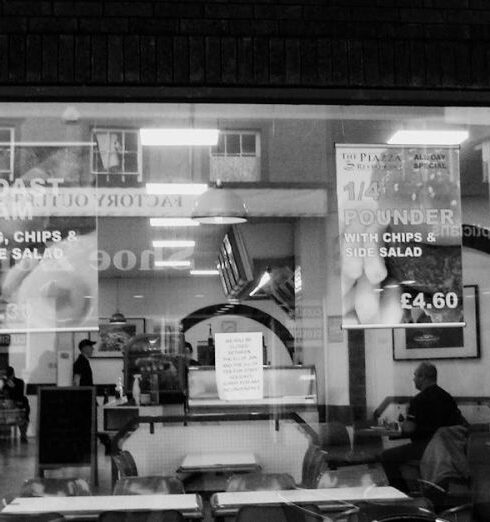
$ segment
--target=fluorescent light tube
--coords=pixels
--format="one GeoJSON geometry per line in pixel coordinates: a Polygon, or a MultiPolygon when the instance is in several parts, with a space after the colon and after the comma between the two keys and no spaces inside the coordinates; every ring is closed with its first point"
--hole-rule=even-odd
{"type": "Polygon", "coordinates": [[[169,260],[167,261],[155,261],[154,266],[157,267],[177,267],[186,268],[191,266],[191,261],[189,260],[169,260]]]}
{"type": "Polygon", "coordinates": [[[190,274],[192,275],[199,276],[214,276],[219,275],[219,274],[218,270],[208,269],[210,270],[190,270],[190,274]]]}
{"type": "Polygon", "coordinates": [[[152,246],[156,248],[174,248],[195,247],[195,241],[193,240],[152,240],[152,246]]]}
{"type": "Polygon", "coordinates": [[[399,130],[388,140],[388,144],[411,145],[456,145],[461,143],[469,137],[469,132],[465,130],[399,130]]]}
{"type": "Polygon", "coordinates": [[[186,227],[199,226],[200,223],[190,218],[150,218],[150,226],[155,227],[186,227]]]}
{"type": "Polygon", "coordinates": [[[146,190],[148,194],[153,194],[160,195],[158,194],[169,195],[199,195],[205,192],[208,188],[208,184],[186,183],[146,183],[146,190]]]}
{"type": "Polygon", "coordinates": [[[140,128],[140,134],[141,144],[144,146],[212,146],[218,144],[219,130],[210,128],[140,128]]]}

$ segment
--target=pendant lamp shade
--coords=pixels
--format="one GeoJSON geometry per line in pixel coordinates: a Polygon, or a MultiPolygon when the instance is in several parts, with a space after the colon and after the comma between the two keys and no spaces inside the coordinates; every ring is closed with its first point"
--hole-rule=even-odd
{"type": "Polygon", "coordinates": [[[117,311],[111,316],[110,320],[109,318],[109,323],[113,325],[119,325],[126,324],[127,320],[125,316],[121,312],[117,311]]]}
{"type": "Polygon", "coordinates": [[[204,224],[233,224],[246,222],[248,213],[244,202],[241,197],[231,190],[223,188],[222,184],[218,181],[215,187],[210,187],[208,190],[198,197],[192,215],[192,219],[204,224]]]}
{"type": "Polygon", "coordinates": [[[127,323],[127,320],[125,316],[119,310],[119,285],[120,281],[121,280],[117,279],[116,284],[116,309],[115,313],[113,313],[108,322],[112,325],[122,325],[127,323]]]}

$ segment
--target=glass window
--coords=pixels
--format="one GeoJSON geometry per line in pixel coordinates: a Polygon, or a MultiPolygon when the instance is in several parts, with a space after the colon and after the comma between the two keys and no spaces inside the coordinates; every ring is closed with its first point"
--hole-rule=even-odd
{"type": "MultiPolygon", "coordinates": [[[[109,426],[132,417],[108,411],[120,407],[121,392],[148,417],[159,417],[154,436],[142,425],[123,444],[135,456],[142,475],[173,474],[189,452],[252,452],[264,471],[288,473],[300,484],[303,458],[314,431],[327,446],[329,422],[336,421],[346,428],[354,444],[384,427],[397,430],[412,411],[408,402],[422,387],[414,373],[421,362],[430,359],[437,367],[439,385],[456,398],[466,420],[476,428],[490,424],[487,356],[485,352],[490,330],[484,319],[490,310],[489,129],[488,108],[195,104],[136,104],[74,103],[79,119],[68,124],[62,120],[65,103],[2,104],[8,117],[0,122],[0,272],[0,372],[12,365],[26,384],[31,411],[28,435],[36,438],[37,388],[41,385],[71,385],[80,341],[87,339],[96,343],[89,362],[101,404],[105,394],[110,406],[98,408],[97,431],[104,431],[104,414],[109,426]],[[196,402],[189,404],[189,374],[200,413],[209,407],[220,420],[199,424],[191,419],[196,402]],[[404,143],[390,143],[400,131],[425,131],[404,143]],[[172,415],[190,421],[162,424],[162,417],[172,415]],[[447,130],[468,133],[449,144],[447,130]],[[155,130],[151,143],[142,139],[142,128],[155,130]]],[[[4,384],[3,400],[12,400],[4,384]]]]}

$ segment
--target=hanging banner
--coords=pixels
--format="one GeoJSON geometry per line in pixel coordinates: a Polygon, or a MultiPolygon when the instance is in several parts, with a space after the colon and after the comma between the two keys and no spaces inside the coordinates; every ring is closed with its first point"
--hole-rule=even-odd
{"type": "Polygon", "coordinates": [[[11,175],[0,178],[0,333],[20,333],[98,330],[98,280],[97,265],[91,261],[97,256],[97,235],[95,214],[76,215],[71,212],[54,214],[50,210],[52,201],[60,197],[63,190],[82,190],[88,200],[95,200],[96,187],[88,185],[92,182],[83,165],[87,164],[88,148],[82,145],[68,146],[41,145],[24,146],[12,160],[14,168],[11,175]]]}
{"type": "Polygon", "coordinates": [[[347,329],[360,328],[426,328],[464,326],[461,245],[461,209],[459,177],[459,148],[452,146],[409,146],[336,144],[336,161],[343,316],[342,327],[347,329]]]}

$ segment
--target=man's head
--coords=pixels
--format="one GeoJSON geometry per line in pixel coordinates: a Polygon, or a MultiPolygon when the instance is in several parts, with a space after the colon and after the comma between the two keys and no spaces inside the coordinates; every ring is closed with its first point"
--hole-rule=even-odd
{"type": "Polygon", "coordinates": [[[430,386],[437,383],[437,371],[436,367],[432,364],[428,362],[422,362],[416,369],[414,373],[414,377],[413,381],[416,389],[421,391],[430,386]]]}
{"type": "Polygon", "coordinates": [[[184,354],[186,359],[188,360],[192,359],[193,351],[193,349],[191,343],[186,341],[185,343],[184,354]]]}
{"type": "Polygon", "coordinates": [[[8,366],[6,370],[6,377],[10,379],[11,378],[15,377],[15,372],[13,367],[12,366],[8,366]]]}
{"type": "Polygon", "coordinates": [[[97,343],[88,339],[84,339],[79,342],[79,343],[78,347],[81,353],[85,355],[87,357],[91,357],[93,352],[93,346],[97,343]]]}

